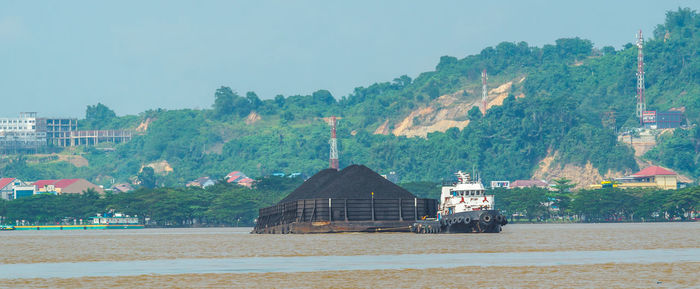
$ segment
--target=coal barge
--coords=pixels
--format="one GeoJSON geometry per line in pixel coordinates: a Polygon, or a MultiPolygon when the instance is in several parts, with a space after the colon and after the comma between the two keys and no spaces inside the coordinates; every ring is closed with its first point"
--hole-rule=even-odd
{"type": "Polygon", "coordinates": [[[501,232],[503,226],[507,225],[507,220],[499,211],[494,209],[494,195],[485,195],[485,190],[483,185],[478,179],[473,180],[469,174],[461,171],[455,174],[457,178],[457,182],[443,184],[437,218],[426,220],[417,221],[411,226],[410,231],[417,233],[497,233],[501,232]]]}
{"type": "Polygon", "coordinates": [[[419,198],[402,188],[387,180],[364,165],[351,165],[340,171],[331,168],[322,170],[306,181],[276,205],[260,209],[258,219],[252,233],[263,234],[362,232],[409,232],[415,222],[437,214],[438,204],[437,200],[419,198]]]}

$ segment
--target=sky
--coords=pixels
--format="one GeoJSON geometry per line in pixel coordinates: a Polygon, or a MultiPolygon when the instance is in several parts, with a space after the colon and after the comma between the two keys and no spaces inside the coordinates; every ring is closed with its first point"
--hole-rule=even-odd
{"type": "Polygon", "coordinates": [[[420,73],[433,70],[440,57],[446,55],[462,58],[504,41],[514,42],[525,41],[532,46],[551,44],[558,38],[579,37],[591,40],[596,47],[611,45],[618,49],[634,41],[636,32],[641,28],[648,38],[655,26],[664,22],[666,11],[684,7],[699,10],[700,0],[636,1],[410,1],[325,0],[311,1],[155,1],[25,1],[3,0],[0,5],[0,117],[16,117],[20,112],[31,111],[47,117],[84,117],[87,105],[103,103],[120,115],[135,114],[151,109],[211,108],[216,88],[227,86],[241,94],[254,90],[263,100],[279,95],[304,95],[326,88],[337,98],[350,94],[354,88],[391,80],[404,74],[414,78],[420,73]]]}

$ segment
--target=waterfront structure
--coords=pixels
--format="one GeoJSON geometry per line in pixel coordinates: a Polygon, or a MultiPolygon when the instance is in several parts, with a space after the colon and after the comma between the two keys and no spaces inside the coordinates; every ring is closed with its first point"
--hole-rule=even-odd
{"type": "Polygon", "coordinates": [[[15,199],[14,198],[14,189],[16,186],[20,186],[24,184],[21,180],[14,178],[1,178],[0,181],[0,198],[7,200],[15,199]]]}
{"type": "Polygon", "coordinates": [[[36,186],[37,193],[65,194],[69,194],[82,193],[88,189],[92,189],[100,194],[104,194],[104,190],[100,187],[84,179],[61,179],[57,180],[41,180],[35,181],[32,185],[36,186]]]}
{"type": "Polygon", "coordinates": [[[670,189],[675,190],[687,182],[687,180],[683,179],[679,181],[679,175],[673,171],[657,166],[650,166],[632,175],[620,178],[616,178],[615,182],[618,188],[651,188],[670,189]]]}
{"type": "Polygon", "coordinates": [[[612,180],[604,181],[600,184],[591,185],[590,188],[596,189],[613,187],[622,189],[631,188],[655,188],[667,190],[675,190],[680,188],[684,188],[687,184],[693,181],[672,171],[658,166],[650,166],[634,174],[612,180]]]}

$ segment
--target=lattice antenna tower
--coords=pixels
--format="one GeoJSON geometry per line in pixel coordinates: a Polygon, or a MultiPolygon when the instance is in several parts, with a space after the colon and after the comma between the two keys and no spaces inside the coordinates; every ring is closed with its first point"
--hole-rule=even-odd
{"type": "Polygon", "coordinates": [[[331,137],[329,141],[330,147],[330,156],[329,158],[330,168],[337,169],[335,170],[339,169],[338,151],[337,147],[336,130],[336,126],[337,120],[335,116],[332,116],[330,120],[331,132],[331,137]]]}
{"type": "Polygon", "coordinates": [[[642,127],[644,125],[643,120],[643,114],[646,109],[645,97],[644,76],[644,68],[643,47],[643,43],[642,30],[639,30],[639,34],[637,36],[638,57],[637,84],[637,106],[636,113],[642,127]]]}
{"type": "Polygon", "coordinates": [[[486,85],[487,78],[487,74],[486,69],[483,69],[481,76],[482,78],[482,104],[481,102],[482,108],[482,112],[485,116],[487,108],[486,104],[487,100],[487,83],[486,85]]]}

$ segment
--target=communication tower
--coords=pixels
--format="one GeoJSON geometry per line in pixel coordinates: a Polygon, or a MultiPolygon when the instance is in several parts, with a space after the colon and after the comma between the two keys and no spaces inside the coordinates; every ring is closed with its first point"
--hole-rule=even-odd
{"type": "Polygon", "coordinates": [[[329,158],[330,168],[337,169],[335,170],[339,169],[338,152],[337,148],[336,129],[336,125],[337,121],[335,116],[332,116],[330,120],[331,132],[331,138],[329,142],[330,146],[330,156],[329,158]]]}
{"type": "Polygon", "coordinates": [[[636,113],[639,120],[641,126],[644,126],[643,117],[644,112],[646,109],[646,105],[644,95],[645,90],[644,83],[644,69],[643,46],[643,41],[642,32],[640,29],[637,38],[638,56],[637,85],[637,106],[636,113]]]}
{"type": "Polygon", "coordinates": [[[481,104],[482,108],[482,112],[485,116],[487,108],[486,104],[487,98],[487,86],[486,82],[487,78],[487,74],[486,69],[483,69],[481,76],[482,78],[482,102],[481,104]]]}

